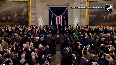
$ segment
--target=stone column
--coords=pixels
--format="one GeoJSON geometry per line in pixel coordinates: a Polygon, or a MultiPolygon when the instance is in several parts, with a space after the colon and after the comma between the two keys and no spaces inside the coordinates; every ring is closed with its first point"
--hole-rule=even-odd
{"type": "Polygon", "coordinates": [[[41,16],[44,22],[44,5],[40,0],[36,0],[36,25],[38,25],[37,21],[39,17],[40,16],[41,16]]]}
{"type": "Polygon", "coordinates": [[[36,0],[31,0],[31,25],[35,25],[36,23],[36,0]]]}
{"type": "Polygon", "coordinates": [[[48,25],[49,27],[49,7],[46,2],[45,4],[44,2],[44,15],[43,13],[44,17],[43,15],[44,25],[48,25]]]}
{"type": "MultiPolygon", "coordinates": [[[[84,25],[82,26],[86,25],[86,9],[80,9],[80,25],[84,25]]],[[[80,2],[81,6],[80,4],[81,7],[86,7],[86,0],[81,0],[80,2]]]]}
{"type": "MultiPolygon", "coordinates": [[[[73,25],[74,20],[76,17],[77,15],[78,17],[80,23],[80,21],[80,9],[73,9],[73,22],[71,24],[73,25]]],[[[72,7],[80,7],[80,0],[75,0],[72,7]]],[[[79,22],[79,26],[80,24],[79,22]]]]}

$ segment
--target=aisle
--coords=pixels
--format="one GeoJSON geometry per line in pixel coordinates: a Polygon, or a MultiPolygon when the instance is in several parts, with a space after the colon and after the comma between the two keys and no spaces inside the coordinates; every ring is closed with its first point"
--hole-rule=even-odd
{"type": "Polygon", "coordinates": [[[56,44],[56,51],[60,51],[61,49],[61,45],[60,44],[56,44]]]}
{"type": "Polygon", "coordinates": [[[56,51],[56,54],[52,56],[52,63],[51,61],[50,65],[61,65],[61,51],[56,51]]]}
{"type": "Polygon", "coordinates": [[[50,64],[51,65],[61,65],[61,39],[59,38],[55,39],[57,40],[56,43],[56,54],[52,56],[52,60],[50,64]]]}

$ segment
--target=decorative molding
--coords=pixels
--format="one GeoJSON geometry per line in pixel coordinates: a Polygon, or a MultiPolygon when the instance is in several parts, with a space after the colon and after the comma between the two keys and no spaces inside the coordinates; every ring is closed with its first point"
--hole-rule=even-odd
{"type": "Polygon", "coordinates": [[[66,7],[71,3],[66,3],[64,4],[46,4],[50,7],[66,7]]]}

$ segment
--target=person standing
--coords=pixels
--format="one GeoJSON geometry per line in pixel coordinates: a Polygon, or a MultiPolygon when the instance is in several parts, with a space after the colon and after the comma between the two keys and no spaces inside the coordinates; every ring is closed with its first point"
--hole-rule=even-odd
{"type": "Polygon", "coordinates": [[[61,34],[61,26],[62,25],[58,24],[59,34],[61,34]]]}
{"type": "Polygon", "coordinates": [[[78,36],[78,30],[76,28],[75,35],[78,36]]]}

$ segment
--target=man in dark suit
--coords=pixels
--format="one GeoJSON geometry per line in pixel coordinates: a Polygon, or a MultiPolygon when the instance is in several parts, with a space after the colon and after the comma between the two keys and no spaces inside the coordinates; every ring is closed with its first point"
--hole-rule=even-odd
{"type": "Polygon", "coordinates": [[[61,34],[61,26],[62,25],[58,24],[59,34],[61,34]]]}
{"type": "Polygon", "coordinates": [[[45,26],[43,30],[42,28],[42,33],[44,36],[44,38],[46,38],[47,32],[46,28],[45,26]]]}

